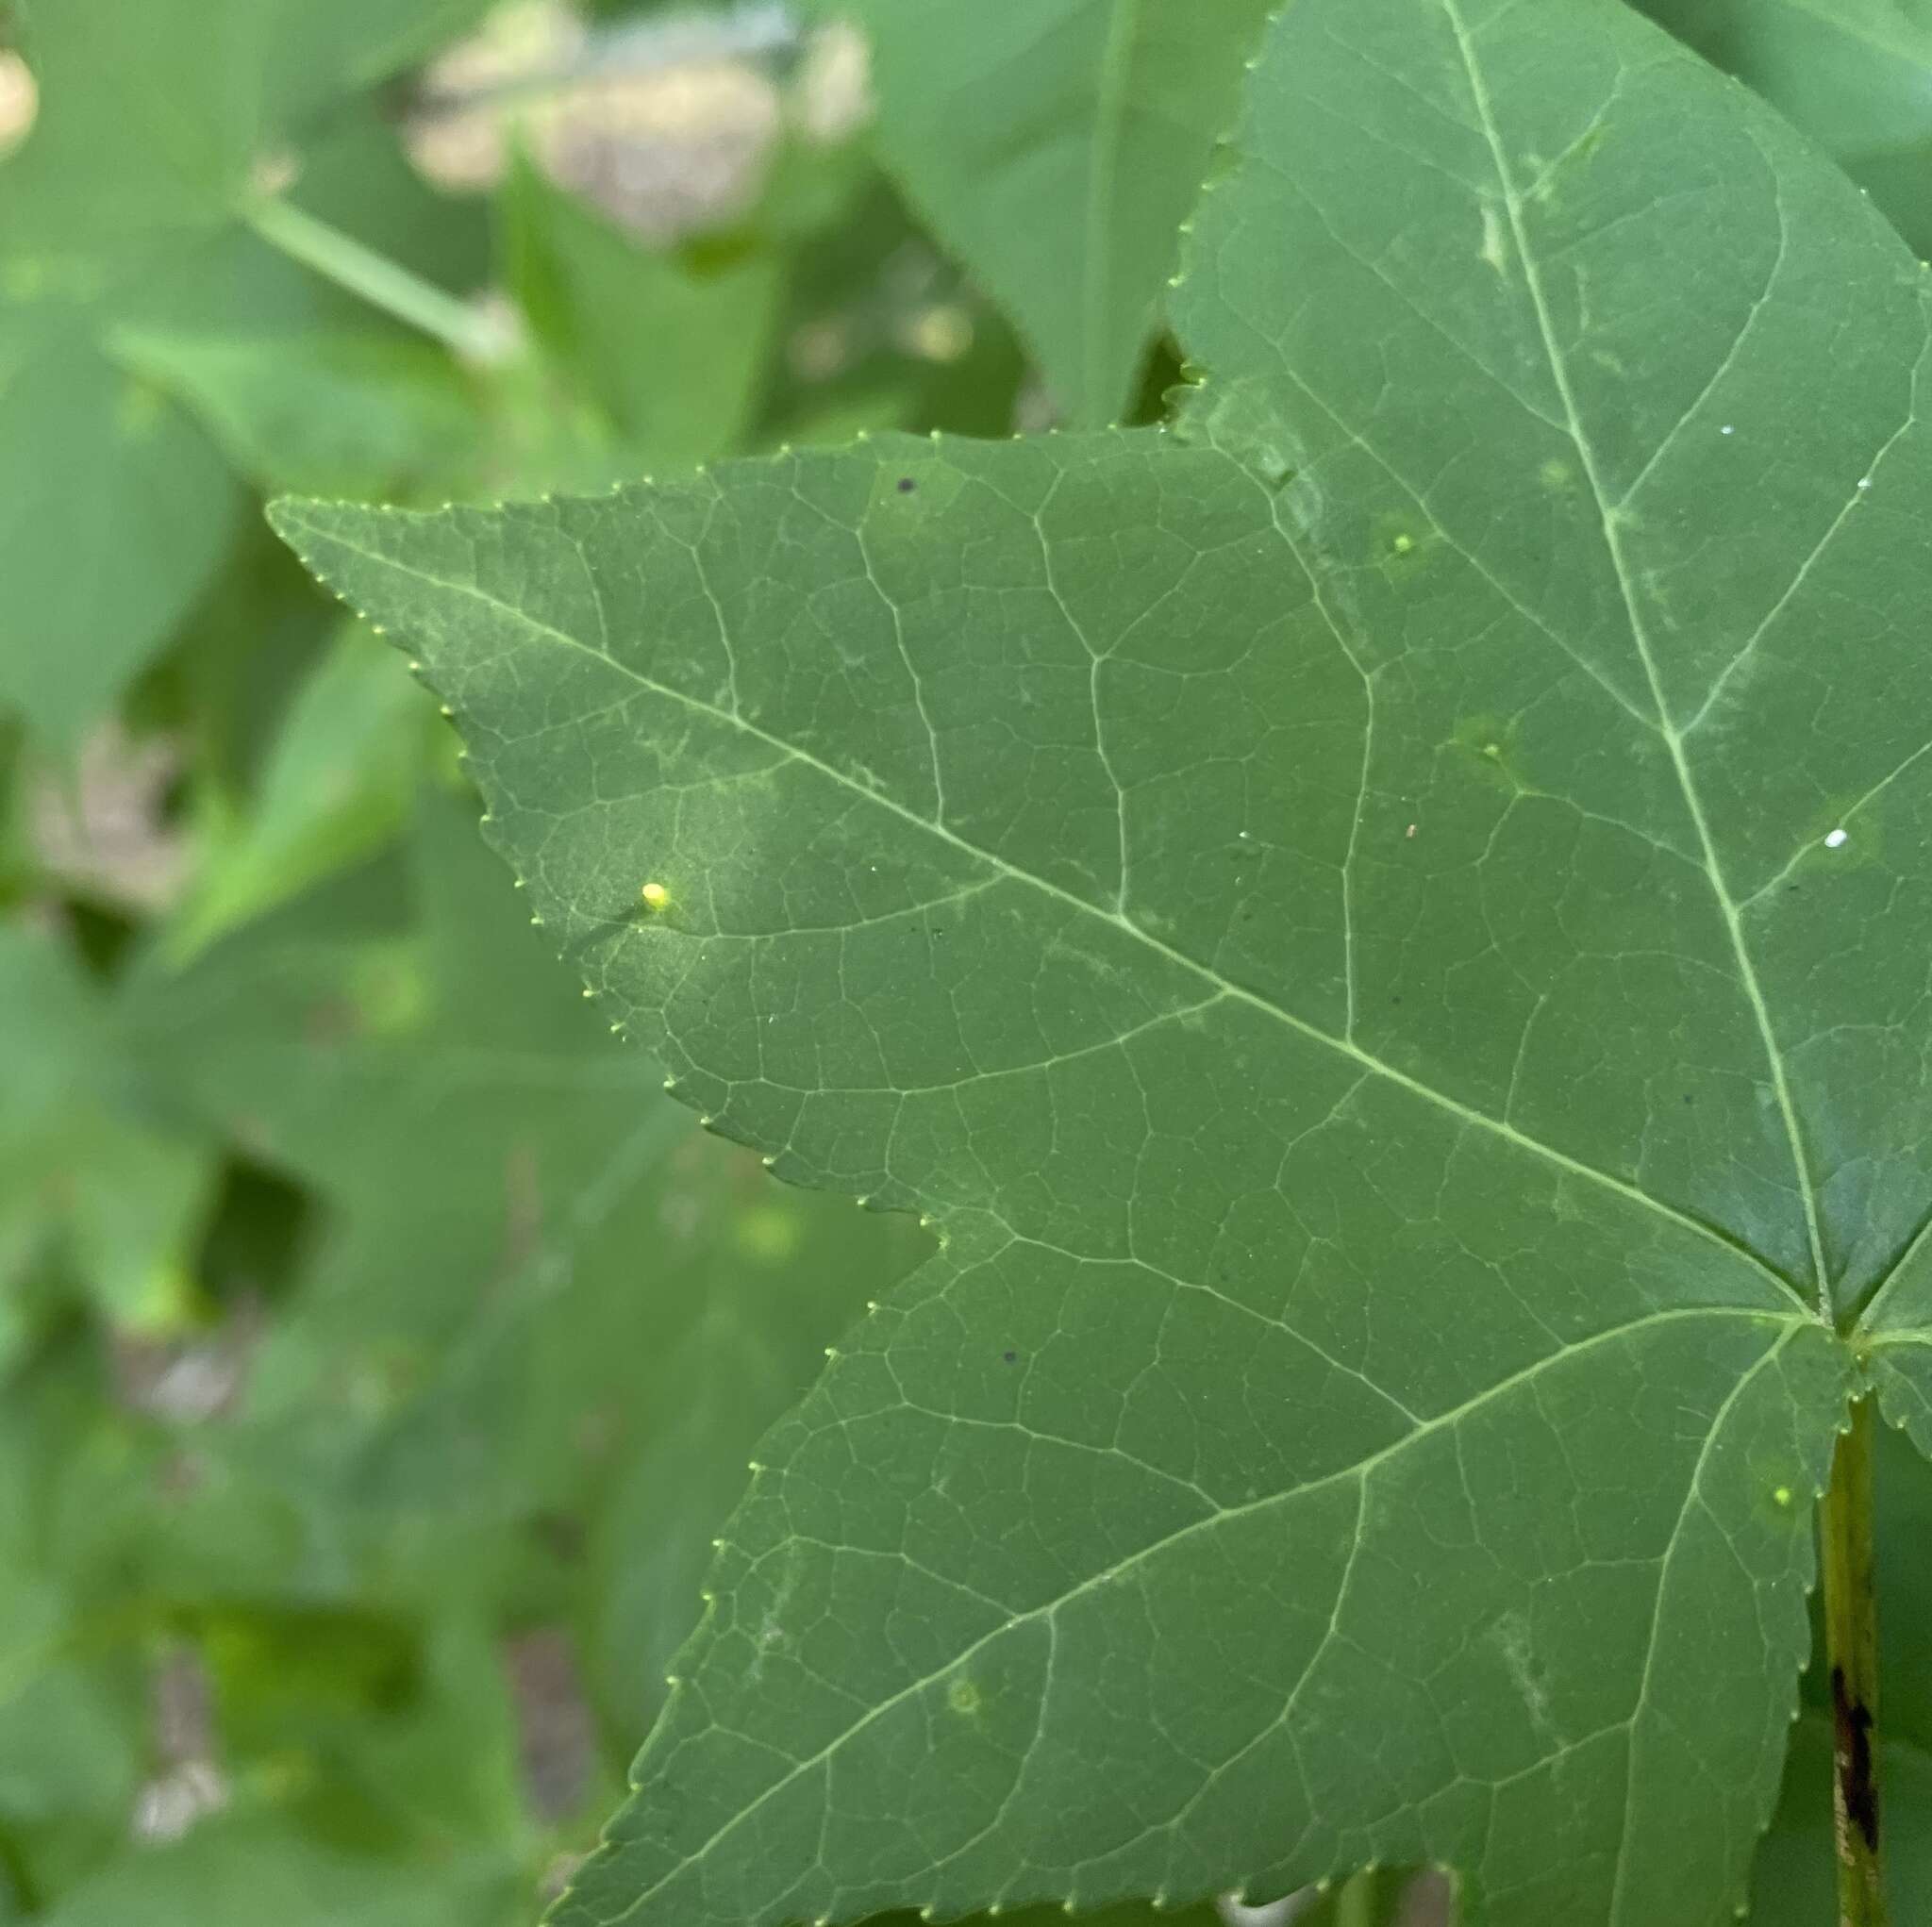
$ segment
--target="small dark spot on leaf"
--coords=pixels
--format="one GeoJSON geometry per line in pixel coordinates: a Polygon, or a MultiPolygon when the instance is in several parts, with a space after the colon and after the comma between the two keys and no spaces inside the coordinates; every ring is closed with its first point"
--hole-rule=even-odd
{"type": "Polygon", "coordinates": [[[914,492],[916,486],[915,481],[910,476],[902,476],[897,483],[898,493],[907,494],[914,492]]]}
{"type": "Polygon", "coordinates": [[[1398,994],[1391,996],[1391,1005],[1400,1005],[1403,1001],[1402,996],[1398,994]]]}
{"type": "Polygon", "coordinates": [[[1010,1365],[1017,1362],[1018,1354],[1017,1351],[1008,1349],[1003,1353],[1003,1362],[1010,1365]]]}
{"type": "Polygon", "coordinates": [[[1686,1106],[1691,1106],[1694,1103],[1694,1096],[1690,1093],[1684,1093],[1682,1101],[1686,1106]]]}

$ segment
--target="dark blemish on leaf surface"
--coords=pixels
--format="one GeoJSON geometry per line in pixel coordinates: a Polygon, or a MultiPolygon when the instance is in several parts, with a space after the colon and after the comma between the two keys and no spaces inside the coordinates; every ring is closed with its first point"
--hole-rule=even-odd
{"type": "Polygon", "coordinates": [[[1009,1365],[1017,1362],[1018,1354],[1015,1350],[1007,1350],[1003,1354],[1003,1361],[1009,1365]]]}
{"type": "Polygon", "coordinates": [[[1839,1811],[1844,1823],[1856,1828],[1868,1852],[1875,1853],[1878,1846],[1878,1799],[1873,1766],[1871,1735],[1874,1722],[1870,1708],[1849,1692],[1842,1666],[1834,1666],[1831,1679],[1836,1736],[1835,1765],[1839,1811]]]}
{"type": "Polygon", "coordinates": [[[905,495],[915,491],[916,485],[912,477],[903,475],[897,482],[897,491],[905,495]]]}

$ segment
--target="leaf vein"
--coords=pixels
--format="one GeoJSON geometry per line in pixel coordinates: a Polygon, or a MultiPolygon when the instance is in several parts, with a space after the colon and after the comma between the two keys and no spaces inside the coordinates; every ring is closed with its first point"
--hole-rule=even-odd
{"type": "Polygon", "coordinates": [[[1710,886],[1729,936],[1740,982],[1757,1026],[1793,1165],[1812,1259],[1813,1280],[1822,1314],[1830,1316],[1830,1280],[1824,1250],[1816,1191],[1782,1054],[1743,932],[1739,908],[1726,885],[1714,838],[1679,733],[1671,723],[1659,672],[1624,554],[1617,516],[1608,503],[1596,453],[1585,429],[1565,357],[1558,345],[1536,255],[1530,245],[1523,208],[1475,50],[1457,0],[1440,0],[1462,58],[1474,107],[1487,140],[1544,352],[1568,420],[1570,436],[1583,466],[1597,507],[1607,552],[1619,584],[1633,642],[1654,699],[1657,728],[1664,737],[1688,812],[1698,836],[1710,886]]]}
{"type": "Polygon", "coordinates": [[[1358,1461],[1305,1484],[1216,1511],[1180,1526],[1050,1599],[996,1625],[935,1670],[912,1679],[878,1702],[860,1718],[758,1794],[669,1871],[636,1894],[618,1913],[604,1918],[604,1927],[618,1927],[636,1917],[683,1869],[704,1859],[715,1847],[794,1781],[826,1764],[840,1749],[875,1721],[972,1660],[980,1651],[1024,1624],[1051,1618],[1082,1598],[1114,1583],[1157,1555],[1232,1520],[1253,1516],[1350,1480],[1362,1480],[1416,1443],[1461,1420],[1522,1387],[1535,1383],[1543,1372],[1599,1348],[1664,1324],[1722,1318],[1787,1327],[1786,1335],[1812,1321],[1803,1316],[1725,1306],[1698,1306],[1653,1312],[1605,1330],[1525,1366],[1358,1461]]]}
{"type": "Polygon", "coordinates": [[[1716,1228],[1612,1173],[1595,1167],[1474,1107],[1228,977],[1153,933],[1050,880],[1021,868],[913,810],[881,789],[873,789],[810,752],[775,736],[747,717],[735,716],[704,700],[656,679],[474,584],[442,577],[331,535],[338,546],[434,587],[468,595],[542,637],[587,655],[653,693],[754,736],[794,761],[981,863],[1112,927],[1171,962],[1312,1042],[1324,1046],[1474,1130],[1489,1134],[1560,1171],[1615,1194],[1746,1262],[1785,1299],[1793,1295],[1792,1286],[1763,1258],[1716,1228]]]}

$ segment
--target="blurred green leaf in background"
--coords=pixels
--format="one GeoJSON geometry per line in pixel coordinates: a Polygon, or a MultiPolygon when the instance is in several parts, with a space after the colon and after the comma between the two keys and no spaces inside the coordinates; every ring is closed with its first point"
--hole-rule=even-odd
{"type": "Polygon", "coordinates": [[[1932,253],[1932,10],[1924,0],[1641,0],[1642,9],[1719,67],[1738,75],[1821,145],[1872,195],[1918,255],[1932,253]]]}
{"type": "MultiPolygon", "coordinates": [[[[616,1798],[747,1458],[842,1326],[915,1259],[919,1235],[782,1188],[656,1101],[660,1074],[563,982],[475,837],[475,809],[433,707],[377,640],[341,621],[257,529],[260,495],[291,487],[424,501],[591,486],[747,447],[768,428],[913,420],[970,347],[922,353],[918,319],[949,299],[994,343],[1001,326],[924,242],[844,121],[814,121],[797,29],[714,58],[704,37],[631,50],[627,14],[587,25],[554,8],[503,9],[474,41],[483,6],[61,3],[0,19],[0,1919],[526,1922],[616,1798]]],[[[1008,426],[1024,372],[1014,352],[950,416],[1008,426]]]]}

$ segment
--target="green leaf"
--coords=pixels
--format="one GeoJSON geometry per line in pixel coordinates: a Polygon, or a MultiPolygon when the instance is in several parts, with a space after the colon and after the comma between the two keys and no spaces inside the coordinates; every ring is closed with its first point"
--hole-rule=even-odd
{"type": "Polygon", "coordinates": [[[1868,190],[1918,253],[1932,251],[1932,14],[1921,0],[1641,0],[1643,10],[1720,66],[1746,80],[1838,160],[1868,190]]]}
{"type": "Polygon", "coordinates": [[[108,1404],[98,1377],[71,1346],[50,1346],[28,1366],[7,1360],[0,1381],[0,1904],[14,1891],[30,1904],[96,1867],[124,1838],[144,1761],[150,1682],[127,1652],[105,1653],[88,1636],[98,1629],[85,1556],[75,1557],[76,1520],[89,1517],[86,1487],[108,1404]]]}
{"type": "MultiPolygon", "coordinates": [[[[291,307],[341,319],[342,302],[229,227],[258,191],[257,173],[284,159],[345,90],[373,83],[475,10],[475,0],[367,0],[318,9],[304,0],[64,0],[29,15],[42,108],[26,145],[8,162],[0,212],[0,709],[18,708],[39,735],[70,744],[166,641],[213,576],[232,541],[242,496],[215,447],[175,399],[186,399],[237,460],[288,487],[291,469],[328,489],[396,479],[451,430],[451,374],[424,372],[420,350],[370,332],[366,311],[352,341],[281,329],[291,307]]],[[[325,197],[380,134],[368,124],[320,142],[325,197]]]]}
{"type": "Polygon", "coordinates": [[[0,524],[0,577],[8,585],[0,616],[0,707],[17,706],[41,734],[71,742],[175,627],[222,559],[240,516],[241,494],[206,438],[165,394],[115,366],[90,345],[55,346],[10,370],[0,368],[0,496],[9,507],[0,524]]]}
{"type": "MultiPolygon", "coordinates": [[[[441,1599],[459,1567],[469,1607],[508,1589],[527,1589],[532,1521],[567,1518],[641,1620],[608,1621],[595,1593],[570,1606],[593,1652],[594,1688],[627,1747],[649,1721],[715,1536],[758,1437],[809,1378],[828,1338],[905,1271],[915,1241],[805,1192],[746,1196],[747,1159],[697,1140],[674,1108],[652,1104],[662,1071],[608,1036],[608,1019],[565,982],[458,804],[430,795],[409,829],[409,858],[425,927],[401,937],[347,928],[346,878],[219,944],[176,976],[153,960],[126,993],[123,1017],[146,1074],[200,1121],[312,1187],[331,1217],[300,1299],[275,1321],[253,1358],[245,1407],[211,1444],[237,1479],[311,1506],[320,1570],[351,1544],[375,1594],[441,1599]],[[653,1476],[674,1454],[675,1480],[653,1476]]],[[[304,1569],[272,1535],[258,1586],[291,1584],[304,1569]]]]}
{"type": "Polygon", "coordinates": [[[1029,372],[1022,345],[1008,324],[953,264],[933,258],[930,241],[867,151],[794,141],[774,158],[770,192],[754,224],[766,244],[785,248],[790,263],[782,332],[788,353],[769,393],[754,446],[848,440],[858,433],[893,427],[995,436],[1011,434],[1029,372]]]}
{"type": "MultiPolygon", "coordinates": [[[[500,889],[462,802],[425,794],[411,824],[401,928],[356,928],[334,892],[318,892],[253,925],[177,974],[156,955],[124,992],[120,1019],[142,1074],[199,1121],[308,1184],[336,1212],[321,1272],[308,1288],[315,1319],[275,1349],[256,1378],[258,1391],[301,1404],[319,1441],[346,1450],[355,1433],[320,1387],[344,1372],[343,1344],[366,1337],[373,1405],[402,1402],[451,1317],[474,1309],[481,1282],[520,1272],[559,1241],[570,1250],[575,1217],[591,1209],[596,1177],[616,1160],[651,1163],[680,1136],[674,1116],[638,1117],[661,1074],[640,1054],[614,1045],[605,1018],[561,981],[519,901],[500,889]],[[395,1375],[382,1384],[384,1346],[395,1375]]],[[[508,1498],[484,1480],[477,1503],[508,1498]]]]}
{"type": "Polygon", "coordinates": [[[152,1927],[255,1927],[270,1918],[291,1927],[510,1927],[519,1918],[522,1890],[501,1869],[464,1858],[440,1869],[398,1867],[337,1852],[271,1819],[245,1819],[204,1824],[179,1842],[123,1856],[68,1895],[43,1917],[49,1927],[121,1927],[137,1919],[152,1927]]]}
{"type": "Polygon", "coordinates": [[[761,248],[711,266],[650,252],[590,208],[547,182],[528,161],[519,161],[502,194],[507,282],[543,344],[602,405],[640,465],[691,466],[738,447],[752,416],[774,332],[781,283],[779,257],[761,248]]]}
{"type": "Polygon", "coordinates": [[[264,488],[312,487],[328,492],[374,497],[448,479],[475,435],[475,407],[469,388],[447,356],[425,342],[375,330],[254,333],[233,324],[215,338],[119,330],[114,344],[118,358],[192,409],[234,467],[264,488]]]}
{"type": "MultiPolygon", "coordinates": [[[[1089,1927],[1222,1927],[1221,1917],[1211,1905],[1179,1911],[1157,1910],[1145,1903],[1132,1903],[1088,1917],[1089,1927]]],[[[1010,1927],[1065,1927],[1067,1916],[1057,1908],[1041,1908],[1003,1914],[997,1918],[1010,1927]]],[[[872,1927],[915,1927],[919,1916],[895,1914],[874,1922],[872,1927]]],[[[1330,1927],[1326,1919],[1320,1916],[1299,1916],[1304,1927],[1330,1927]]],[[[990,1918],[974,1917],[960,1927],[992,1927],[990,1918]]]]}
{"type": "Polygon", "coordinates": [[[499,844],[577,970],[702,1110],[791,1177],[929,1215],[942,1252],[873,1313],[764,1449],[627,1807],[557,1917],[737,1927],[904,1906],[1275,1891],[1367,1860],[1453,1865],[1472,1920],[1712,1923],[1730,1918],[1774,1799],[1807,1637],[1810,1503],[1867,1354],[1894,1417],[1932,1418],[1907,1380],[1932,1287],[1922,982],[1932,908],[1916,880],[1932,809],[1920,630],[1932,461],[1912,401],[1928,334],[1918,268],[1856,191],[1754,99],[1608,0],[1298,0],[1273,26],[1231,167],[1204,202],[1175,322],[1208,382],[1178,435],[1119,433],[985,446],[889,440],[602,500],[427,517],[284,504],[278,526],[312,567],[404,640],[458,714],[499,844]]]}
{"type": "Polygon", "coordinates": [[[304,211],[435,286],[460,296],[475,292],[491,280],[492,247],[491,209],[484,196],[457,196],[432,188],[408,155],[399,122],[381,91],[340,105],[304,145],[300,175],[290,196],[304,211]]]}
{"type": "Polygon", "coordinates": [[[222,1756],[240,1779],[257,1773],[275,1790],[277,1810],[319,1836],[374,1853],[445,1861],[460,1856],[475,1869],[495,1865],[506,1871],[537,1859],[538,1832],[520,1794],[514,1709],[487,1607],[494,1603],[467,1591],[463,1568],[452,1567],[443,1591],[414,1622],[393,1612],[373,1586],[365,1598],[328,1607],[302,1598],[293,1585],[279,1603],[264,1596],[175,1608],[175,1618],[194,1627],[222,1756]]]}
{"type": "Polygon", "coordinates": [[[1265,0],[1221,0],[1208,8],[1169,0],[862,0],[856,9],[873,42],[878,151],[941,241],[1014,315],[1059,403],[1077,423],[1114,421],[1129,396],[1176,253],[1175,230],[1206,174],[1213,143],[1233,118],[1238,80],[1267,11],[1265,0]]]}
{"type": "Polygon", "coordinates": [[[8,166],[8,202],[0,223],[0,244],[43,251],[65,260],[128,253],[158,257],[188,228],[223,223],[237,210],[258,166],[313,129],[317,117],[341,96],[372,86],[461,28],[481,10],[482,0],[358,0],[319,9],[308,0],[61,0],[29,9],[27,50],[40,85],[41,110],[30,140],[8,166]]]}
{"type": "Polygon", "coordinates": [[[114,1323],[139,1328],[167,1326],[187,1309],[189,1254],[209,1201],[212,1172],[208,1146],[192,1136],[168,1130],[148,1115],[116,1055],[104,1004],[54,937],[21,924],[0,924],[0,1019],[4,1019],[7,1080],[0,1091],[0,1363],[21,1335],[15,1321],[27,1274],[52,1256],[63,1257],[102,1313],[114,1323]]]}
{"type": "Polygon", "coordinates": [[[228,841],[217,846],[168,937],[175,956],[183,960],[225,932],[296,896],[325,877],[380,849],[399,832],[429,755],[432,714],[391,656],[356,628],[346,626],[299,690],[262,771],[256,794],[228,841]]]}

